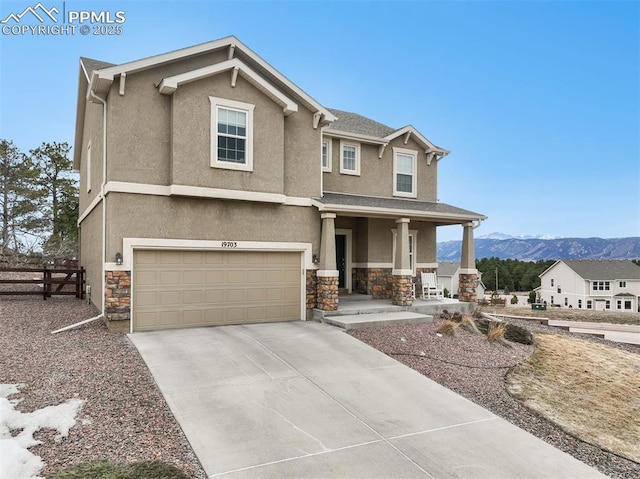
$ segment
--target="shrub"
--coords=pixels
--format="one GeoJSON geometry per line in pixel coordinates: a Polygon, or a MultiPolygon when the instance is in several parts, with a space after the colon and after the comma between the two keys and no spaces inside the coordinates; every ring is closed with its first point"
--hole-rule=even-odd
{"type": "Polygon", "coordinates": [[[511,304],[518,304],[518,299],[517,295],[514,294],[510,301],[511,304]]]}
{"type": "Polygon", "coordinates": [[[443,335],[448,335],[452,336],[456,334],[456,331],[458,327],[458,323],[454,321],[447,319],[442,322],[438,327],[436,332],[443,335]]]}
{"type": "Polygon", "coordinates": [[[507,327],[506,323],[490,322],[487,334],[487,339],[491,342],[502,342],[506,341],[505,338],[505,332],[507,327]]]}

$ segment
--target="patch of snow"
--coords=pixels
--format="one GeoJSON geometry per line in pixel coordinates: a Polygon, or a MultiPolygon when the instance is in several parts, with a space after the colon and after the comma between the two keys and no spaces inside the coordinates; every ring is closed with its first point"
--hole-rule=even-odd
{"type": "Polygon", "coordinates": [[[55,429],[58,433],[54,440],[59,441],[68,436],[69,431],[76,423],[75,417],[82,407],[85,401],[78,399],[72,399],[56,406],[50,406],[28,413],[23,413],[14,408],[21,401],[17,399],[6,399],[9,395],[18,394],[21,384],[0,384],[0,452],[0,479],[39,479],[38,473],[44,465],[42,459],[30,452],[27,448],[40,444],[33,436],[35,432],[42,428],[55,429]],[[11,430],[22,430],[15,436],[11,436],[11,430]]]}

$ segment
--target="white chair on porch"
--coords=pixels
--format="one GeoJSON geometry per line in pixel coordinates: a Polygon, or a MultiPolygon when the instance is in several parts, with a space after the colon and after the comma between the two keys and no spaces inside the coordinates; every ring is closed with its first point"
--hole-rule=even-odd
{"type": "Polygon", "coordinates": [[[437,299],[443,299],[443,286],[437,284],[437,277],[436,273],[425,273],[421,273],[422,291],[422,299],[429,299],[433,296],[437,299]]]}

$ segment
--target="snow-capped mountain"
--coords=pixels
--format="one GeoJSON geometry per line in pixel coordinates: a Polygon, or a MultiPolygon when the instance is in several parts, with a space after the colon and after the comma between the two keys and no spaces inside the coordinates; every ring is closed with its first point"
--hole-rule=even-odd
{"type": "MultiPolygon", "coordinates": [[[[477,258],[483,258],[496,257],[502,259],[517,259],[527,261],[566,259],[640,259],[640,237],[606,239],[600,238],[557,238],[549,239],[543,238],[512,237],[498,233],[492,233],[475,239],[475,254],[477,258]],[[496,234],[500,238],[495,238],[496,234]]],[[[437,253],[438,261],[456,261],[460,259],[461,241],[448,241],[437,244],[437,253]]]]}

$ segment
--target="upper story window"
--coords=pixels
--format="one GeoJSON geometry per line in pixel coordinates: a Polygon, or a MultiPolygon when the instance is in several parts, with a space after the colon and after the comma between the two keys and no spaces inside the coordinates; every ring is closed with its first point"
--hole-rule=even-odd
{"type": "Polygon", "coordinates": [[[212,134],[211,163],[212,167],[250,171],[253,171],[253,117],[254,105],[241,102],[214,97],[210,97],[212,108],[212,134]]]}
{"type": "Polygon", "coordinates": [[[619,288],[626,288],[626,281],[620,281],[619,284],[619,288]]]}
{"type": "Polygon", "coordinates": [[[550,284],[552,288],[554,285],[554,280],[553,278],[550,280],[550,284]]]}
{"type": "Polygon", "coordinates": [[[413,150],[409,150],[400,148],[393,148],[394,156],[393,172],[394,178],[394,183],[393,192],[394,196],[417,197],[416,177],[417,169],[417,152],[413,150]]]}
{"type": "Polygon", "coordinates": [[[610,289],[610,282],[608,281],[594,281],[593,284],[593,290],[596,291],[609,291],[610,289]]]}
{"type": "Polygon", "coordinates": [[[352,143],[341,141],[340,169],[340,173],[354,175],[360,176],[360,145],[357,143],[352,143]]]}
{"type": "Polygon", "coordinates": [[[331,172],[332,168],[331,167],[331,140],[327,140],[322,142],[322,170],[324,171],[331,172]]]}

